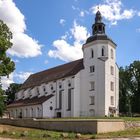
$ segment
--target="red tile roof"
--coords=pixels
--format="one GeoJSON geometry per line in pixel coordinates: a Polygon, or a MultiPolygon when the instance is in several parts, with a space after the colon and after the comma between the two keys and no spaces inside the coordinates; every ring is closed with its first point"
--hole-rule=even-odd
{"type": "Polygon", "coordinates": [[[50,99],[50,98],[54,96],[55,95],[51,94],[47,96],[36,97],[24,99],[19,100],[15,101],[12,103],[8,105],[7,104],[7,108],[19,107],[24,106],[34,105],[41,104],[46,101],[50,99]]]}
{"type": "Polygon", "coordinates": [[[79,59],[79,60],[74,61],[66,64],[55,67],[44,71],[33,74],[29,76],[29,77],[24,83],[21,88],[22,89],[24,89],[32,87],[41,85],[42,83],[46,83],[52,81],[70,76],[72,76],[76,74],[82,69],[84,69],[83,63],[83,59],[79,59]]]}

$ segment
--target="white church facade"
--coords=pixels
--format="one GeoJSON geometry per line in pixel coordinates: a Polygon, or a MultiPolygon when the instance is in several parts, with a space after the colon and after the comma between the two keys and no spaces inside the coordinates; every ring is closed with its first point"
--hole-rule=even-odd
{"type": "Polygon", "coordinates": [[[15,101],[7,106],[7,110],[10,112],[10,116],[16,118],[20,117],[25,118],[46,118],[65,117],[98,116],[117,116],[119,112],[119,70],[116,63],[116,45],[105,33],[105,25],[102,21],[101,13],[98,11],[95,18],[95,22],[92,27],[92,36],[89,37],[86,42],[82,47],[83,53],[83,59],[78,60],[59,66],[40,72],[30,75],[29,77],[23,84],[20,91],[16,93],[16,97],[15,101]]]}

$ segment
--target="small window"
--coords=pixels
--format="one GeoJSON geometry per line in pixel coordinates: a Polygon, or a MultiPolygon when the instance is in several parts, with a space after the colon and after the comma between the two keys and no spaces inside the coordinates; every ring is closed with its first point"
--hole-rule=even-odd
{"type": "Polygon", "coordinates": [[[68,87],[71,87],[71,83],[69,79],[68,82],[68,87]]]}
{"type": "Polygon", "coordinates": [[[110,83],[111,91],[114,91],[114,82],[112,82],[110,83]]]}
{"type": "Polygon", "coordinates": [[[92,48],[91,51],[91,58],[94,58],[94,52],[92,48]]]}
{"type": "Polygon", "coordinates": [[[111,101],[111,105],[114,105],[114,97],[112,95],[110,99],[111,101]]]}
{"type": "Polygon", "coordinates": [[[113,60],[114,56],[113,49],[111,49],[111,57],[113,60]]]}
{"type": "Polygon", "coordinates": [[[46,88],[47,87],[43,86],[43,91],[46,92],[46,88]]]}
{"type": "Polygon", "coordinates": [[[93,81],[91,82],[90,83],[90,87],[91,85],[90,90],[95,90],[95,82],[93,81]]]}
{"type": "Polygon", "coordinates": [[[105,56],[105,48],[103,47],[101,51],[101,56],[105,56]]]}
{"type": "Polygon", "coordinates": [[[51,84],[50,88],[51,86],[51,90],[53,90],[53,85],[51,84]]]}
{"type": "Polygon", "coordinates": [[[111,75],[114,75],[114,67],[112,65],[110,68],[111,75]]]}
{"type": "Polygon", "coordinates": [[[93,73],[95,71],[95,67],[94,66],[90,66],[90,73],[93,73]]]}
{"type": "Polygon", "coordinates": [[[90,98],[90,105],[95,105],[95,98],[96,97],[92,96],[90,98]]]}
{"type": "Polygon", "coordinates": [[[37,94],[40,95],[39,88],[37,86],[37,94]]]}
{"type": "Polygon", "coordinates": [[[61,83],[59,81],[59,89],[63,88],[62,87],[61,83]]]}

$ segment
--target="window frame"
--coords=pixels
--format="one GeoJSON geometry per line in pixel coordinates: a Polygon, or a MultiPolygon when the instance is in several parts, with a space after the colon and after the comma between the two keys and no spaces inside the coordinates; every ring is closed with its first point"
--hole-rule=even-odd
{"type": "Polygon", "coordinates": [[[90,67],[90,73],[94,73],[95,71],[95,66],[93,65],[91,66],[90,67]]]}

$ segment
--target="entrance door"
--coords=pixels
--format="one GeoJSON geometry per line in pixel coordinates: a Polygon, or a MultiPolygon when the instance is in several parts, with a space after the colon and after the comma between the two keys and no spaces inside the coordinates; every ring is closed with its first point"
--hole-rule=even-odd
{"type": "Polygon", "coordinates": [[[61,118],[61,112],[57,112],[57,118],[61,118]]]}

